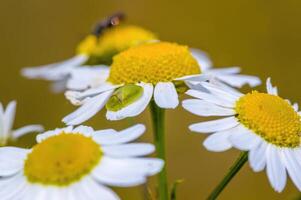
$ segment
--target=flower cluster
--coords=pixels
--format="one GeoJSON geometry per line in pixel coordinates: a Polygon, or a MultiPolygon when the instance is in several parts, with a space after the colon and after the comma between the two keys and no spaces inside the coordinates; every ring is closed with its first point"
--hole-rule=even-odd
{"type": "Polygon", "coordinates": [[[169,194],[166,176],[166,163],[164,149],[164,109],[176,109],[180,103],[181,96],[185,94],[194,98],[182,100],[182,106],[188,111],[201,117],[218,116],[224,118],[192,124],[189,129],[195,132],[210,134],[203,144],[207,150],[217,152],[224,151],[234,147],[244,152],[244,163],[247,159],[255,173],[266,169],[268,178],[273,188],[280,193],[284,189],[288,175],[301,192],[301,147],[300,143],[301,119],[297,104],[292,104],[278,95],[277,88],[272,86],[270,79],[267,80],[267,93],[255,91],[243,94],[236,89],[246,85],[253,87],[260,85],[261,81],[256,76],[242,75],[239,67],[214,68],[212,62],[205,52],[173,42],[163,41],[155,34],[150,31],[135,25],[124,25],[116,16],[106,19],[102,24],[109,24],[87,36],[79,45],[73,58],[57,63],[39,67],[23,68],[22,73],[25,77],[33,79],[42,79],[50,81],[55,91],[64,91],[66,98],[74,105],[80,107],[62,119],[67,127],[44,132],[41,125],[31,125],[12,131],[16,102],[11,102],[5,111],[0,103],[0,146],[0,195],[1,199],[13,200],[22,199],[96,199],[115,200],[120,198],[108,186],[129,187],[146,183],[147,177],[159,173],[158,199],[167,200],[169,194]],[[140,115],[149,105],[152,111],[154,127],[155,146],[149,143],[132,143],[144,133],[145,127],[142,123],[118,132],[114,129],[96,130],[81,124],[93,117],[101,110],[105,108],[107,120],[119,120],[140,115]],[[6,146],[12,141],[29,132],[40,132],[36,137],[37,144],[30,149],[6,146]],[[144,158],[155,151],[156,146],[157,158],[144,158]]]}

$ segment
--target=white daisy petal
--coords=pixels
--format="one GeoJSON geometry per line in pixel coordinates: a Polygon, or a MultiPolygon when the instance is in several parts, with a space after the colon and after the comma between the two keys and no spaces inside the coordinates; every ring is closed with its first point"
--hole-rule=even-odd
{"type": "Polygon", "coordinates": [[[218,88],[223,90],[229,94],[233,94],[232,95],[237,97],[238,98],[243,96],[244,94],[241,93],[241,92],[234,88],[228,85],[227,84],[220,81],[215,78],[210,80],[210,84],[213,85],[218,88]]]}
{"type": "Polygon", "coordinates": [[[68,80],[67,84],[67,88],[73,90],[82,90],[86,89],[90,87],[94,88],[99,85],[105,82],[106,82],[107,79],[109,75],[109,66],[99,65],[97,66],[92,66],[94,67],[86,66],[81,66],[80,68],[76,68],[71,71],[70,74],[71,77],[68,80]]]}
{"type": "Polygon", "coordinates": [[[24,76],[31,79],[39,79],[54,80],[59,80],[63,78],[66,74],[70,73],[71,69],[84,63],[88,58],[86,55],[79,55],[64,61],[52,64],[50,64],[42,66],[23,68],[21,72],[23,76],[24,76]]]}
{"type": "Polygon", "coordinates": [[[169,108],[173,109],[177,107],[179,103],[178,95],[175,87],[173,83],[171,82],[160,82],[156,84],[154,91],[154,99],[157,105],[162,108],[169,108]]]}
{"type": "Polygon", "coordinates": [[[241,125],[237,126],[229,138],[229,139],[232,144],[232,145],[241,150],[247,151],[245,150],[250,150],[258,146],[262,140],[260,137],[253,133],[248,129],[243,126],[244,125],[241,125]]]}
{"type": "Polygon", "coordinates": [[[92,177],[87,177],[82,183],[80,189],[88,198],[88,200],[102,200],[100,199],[109,200],[118,200],[120,199],[114,191],[113,191],[109,188],[97,183],[92,177]]]}
{"type": "Polygon", "coordinates": [[[99,144],[104,145],[122,144],[125,143],[132,141],[140,137],[145,131],[145,126],[141,124],[138,124],[122,131],[118,132],[112,129],[108,131],[95,131],[94,136],[93,134],[93,139],[99,143],[99,144]]]}
{"type": "Polygon", "coordinates": [[[286,174],[285,166],[282,164],[280,155],[278,151],[280,151],[281,150],[272,145],[268,145],[266,152],[266,157],[267,173],[270,183],[274,189],[278,192],[282,192],[286,184],[287,177],[286,174]]]}
{"type": "Polygon", "coordinates": [[[28,125],[13,131],[12,136],[13,139],[16,139],[28,133],[35,132],[40,132],[44,131],[44,130],[43,126],[39,125],[28,125]]]}
{"type": "Polygon", "coordinates": [[[232,146],[228,139],[231,133],[231,131],[229,131],[233,129],[228,129],[230,130],[218,132],[213,134],[206,138],[203,144],[207,150],[216,152],[220,152],[225,151],[231,148],[232,146]]]}
{"type": "Polygon", "coordinates": [[[102,109],[109,98],[112,95],[113,91],[114,90],[112,90],[100,94],[96,96],[91,98],[84,103],[81,107],[74,112],[70,114],[63,119],[63,123],[64,122],[69,125],[76,125],[82,123],[86,121],[92,117],[102,109]]]}
{"type": "Polygon", "coordinates": [[[120,120],[129,117],[133,117],[138,115],[144,111],[149,103],[152,97],[153,93],[153,88],[152,84],[148,84],[142,83],[137,85],[143,87],[143,93],[142,97],[135,102],[118,111],[115,112],[111,111],[108,110],[106,116],[108,120],[120,120]]]}
{"type": "Polygon", "coordinates": [[[92,173],[93,177],[100,182],[111,186],[124,187],[128,187],[137,186],[142,184],[146,182],[146,177],[127,168],[126,169],[123,167],[127,167],[126,164],[122,163],[114,163],[114,165],[103,160],[105,159],[103,158],[102,163],[103,164],[96,168],[95,169],[92,173]]]}
{"type": "Polygon", "coordinates": [[[104,157],[101,161],[102,164],[96,167],[92,173],[95,178],[99,181],[103,183],[108,185],[121,187],[136,186],[142,184],[146,182],[146,176],[149,176],[159,172],[163,166],[163,161],[158,159],[152,158],[129,158],[119,159],[104,157]]]}
{"type": "Polygon", "coordinates": [[[206,71],[210,69],[211,67],[212,69],[212,62],[208,55],[204,52],[198,49],[192,48],[190,48],[190,51],[192,55],[197,61],[202,71],[206,71]]]}
{"type": "Polygon", "coordinates": [[[210,83],[204,82],[202,83],[201,83],[209,92],[215,96],[216,96],[230,102],[234,104],[242,95],[238,95],[231,92],[226,91],[219,86],[210,83]]]}
{"type": "Polygon", "coordinates": [[[211,75],[205,74],[195,74],[193,75],[189,75],[182,77],[174,79],[174,80],[178,80],[182,81],[180,80],[187,82],[192,82],[190,81],[196,82],[200,82],[198,83],[202,82],[207,81],[213,78],[211,75]]]}
{"type": "Polygon", "coordinates": [[[102,151],[108,156],[115,157],[133,157],[149,155],[155,151],[155,147],[151,144],[143,143],[133,143],[129,144],[125,144],[115,145],[106,146],[102,147],[102,151]]]}
{"type": "Polygon", "coordinates": [[[218,97],[213,95],[212,94],[190,89],[190,90],[187,91],[186,94],[196,98],[200,99],[216,104],[220,106],[231,108],[234,108],[234,106],[233,102],[227,100],[223,98],[218,97]]]}
{"type": "Polygon", "coordinates": [[[8,176],[13,174],[17,172],[22,169],[24,160],[26,158],[27,154],[29,151],[28,150],[14,147],[1,147],[0,150],[0,164],[1,162],[0,169],[0,177],[3,176],[8,176]]]}
{"type": "Polygon", "coordinates": [[[0,189],[1,200],[7,200],[18,199],[23,200],[23,196],[18,195],[20,194],[24,194],[23,190],[26,188],[26,183],[22,174],[23,173],[19,173],[14,176],[9,177],[0,179],[0,183],[1,191],[0,189]]]}
{"type": "Polygon", "coordinates": [[[190,112],[199,116],[230,116],[235,115],[235,111],[233,109],[229,109],[224,107],[221,107],[203,100],[193,99],[183,100],[182,105],[183,107],[190,112]]]}
{"type": "Polygon", "coordinates": [[[273,87],[271,82],[271,78],[269,77],[268,79],[267,77],[266,86],[268,94],[274,95],[278,95],[278,91],[277,87],[273,87]]]}
{"type": "Polygon", "coordinates": [[[221,75],[225,74],[227,75],[236,74],[240,72],[241,71],[240,67],[235,66],[235,67],[219,68],[211,69],[207,71],[204,72],[206,73],[216,75],[221,75]]]}
{"type": "Polygon", "coordinates": [[[15,119],[16,107],[16,101],[11,101],[7,106],[5,111],[4,114],[4,125],[3,129],[4,133],[8,134],[12,129],[13,124],[15,119]]]}
{"type": "Polygon", "coordinates": [[[239,123],[235,117],[227,117],[227,118],[215,120],[203,122],[193,124],[189,126],[189,129],[192,131],[203,133],[211,133],[226,130],[234,127],[238,125],[239,123]]]}
{"type": "Polygon", "coordinates": [[[299,158],[295,157],[291,149],[284,149],[281,151],[282,155],[282,160],[285,166],[290,177],[296,186],[299,190],[300,192],[301,190],[301,178],[300,173],[301,169],[301,165],[298,161],[299,158]]]}
{"type": "Polygon", "coordinates": [[[116,88],[121,87],[118,85],[113,85],[109,83],[105,83],[95,88],[93,88],[83,91],[85,92],[72,91],[68,91],[65,93],[65,97],[74,105],[82,105],[88,99],[96,96],[102,93],[113,90],[116,88]]]}
{"type": "Polygon", "coordinates": [[[251,168],[256,172],[262,171],[264,168],[266,164],[266,151],[267,145],[264,141],[260,143],[257,148],[254,148],[249,151],[249,155],[248,157],[250,164],[251,168]]]}
{"type": "Polygon", "coordinates": [[[257,86],[261,84],[261,80],[257,77],[256,76],[252,76],[246,75],[237,74],[235,75],[219,75],[215,78],[217,78],[222,81],[234,87],[239,87],[239,88],[246,84],[251,85],[249,86],[253,87],[257,86]]]}

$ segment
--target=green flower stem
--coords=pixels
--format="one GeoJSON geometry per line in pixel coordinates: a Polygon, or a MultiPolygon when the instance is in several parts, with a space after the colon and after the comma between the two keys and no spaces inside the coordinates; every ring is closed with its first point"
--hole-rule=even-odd
{"type": "Polygon", "coordinates": [[[157,106],[155,102],[152,100],[150,104],[150,108],[152,117],[153,125],[154,140],[156,148],[157,156],[159,158],[163,159],[165,163],[164,167],[161,172],[160,171],[158,182],[159,180],[159,200],[168,200],[169,195],[168,192],[168,186],[167,177],[166,166],[165,145],[165,137],[164,110],[157,106]]]}
{"type": "Polygon", "coordinates": [[[232,166],[229,171],[223,179],[212,192],[208,198],[206,199],[211,200],[215,200],[227,185],[234,177],[239,171],[241,169],[248,159],[248,152],[242,152],[239,157],[236,161],[232,166]]]}

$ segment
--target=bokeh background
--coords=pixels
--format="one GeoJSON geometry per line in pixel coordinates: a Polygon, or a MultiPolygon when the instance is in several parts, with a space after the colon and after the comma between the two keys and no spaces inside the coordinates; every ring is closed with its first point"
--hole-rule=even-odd
{"type": "MultiPolygon", "coordinates": [[[[173,41],[202,49],[208,52],[217,67],[238,65],[243,67],[243,73],[257,75],[264,80],[271,75],[274,84],[279,87],[281,96],[285,97],[297,102],[301,101],[300,85],[301,59],[300,53],[301,39],[301,0],[230,0],[226,1],[212,0],[208,1],[176,0],[172,1],[150,0],[63,0],[28,0],[24,1],[10,0],[1,0],[0,5],[0,101],[6,104],[15,98],[18,102],[17,115],[15,127],[33,123],[43,123],[47,129],[64,126],[61,122],[62,117],[75,109],[67,102],[62,94],[53,94],[49,92],[48,84],[42,81],[26,80],[20,76],[20,69],[25,66],[31,66],[49,63],[67,58],[73,55],[75,46],[91,29],[96,22],[106,16],[116,11],[123,11],[127,13],[129,23],[140,25],[153,31],[159,35],[162,40],[173,41]]],[[[222,153],[214,153],[206,151],[201,144],[205,137],[200,134],[190,133],[187,128],[190,123],[202,120],[186,112],[181,107],[175,110],[167,111],[167,137],[168,173],[170,184],[177,179],[184,179],[178,190],[178,199],[192,200],[197,199],[204,199],[223,176],[239,154],[235,149],[222,153]]],[[[292,199],[297,196],[298,192],[290,180],[283,194],[278,194],[271,189],[265,173],[253,173],[246,164],[221,195],[220,199],[228,200],[245,199],[292,199]]],[[[85,124],[100,128],[115,127],[119,129],[129,126],[127,121],[113,122],[105,121],[104,111],[85,124]]],[[[143,199],[141,195],[144,187],[137,187],[128,189],[116,189],[120,196],[129,200],[143,199]]],[[[143,136],[142,141],[152,141],[150,118],[148,110],[134,120],[147,124],[148,132],[143,136]]],[[[27,146],[33,144],[33,135],[21,139],[18,145],[27,146]]],[[[258,90],[264,90],[262,85],[258,90]]],[[[243,91],[248,91],[247,86],[243,91]]]]}

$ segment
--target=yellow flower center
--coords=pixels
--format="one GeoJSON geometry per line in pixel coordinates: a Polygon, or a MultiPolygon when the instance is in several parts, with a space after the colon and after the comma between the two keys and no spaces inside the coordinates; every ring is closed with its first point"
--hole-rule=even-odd
{"type": "Polygon", "coordinates": [[[113,56],[131,47],[145,43],[150,41],[157,40],[157,37],[151,32],[140,27],[131,25],[121,25],[105,30],[98,40],[97,47],[93,51],[90,59],[88,63],[91,64],[111,64],[113,56]]]}
{"type": "Polygon", "coordinates": [[[257,92],[255,91],[242,97],[237,101],[236,105],[237,117],[241,123],[250,129],[263,138],[268,142],[281,147],[296,147],[300,145],[300,138],[301,124],[300,117],[296,111],[292,107],[288,102],[278,96],[257,92]]]}
{"type": "Polygon", "coordinates": [[[36,145],[28,156],[25,162],[24,173],[28,181],[47,185],[66,186],[80,179],[87,174],[100,162],[102,155],[99,145],[92,140],[92,139],[81,134],[70,134],[63,133],[49,138],[36,145]]]}
{"type": "Polygon", "coordinates": [[[96,47],[97,43],[97,37],[93,35],[90,35],[88,36],[78,45],[77,50],[77,54],[82,54],[89,55],[93,52],[96,47]]]}
{"type": "Polygon", "coordinates": [[[155,84],[159,82],[168,82],[180,77],[188,75],[196,74],[200,74],[200,68],[196,60],[192,56],[187,46],[184,46],[173,43],[163,42],[158,42],[138,46],[129,49],[115,56],[112,63],[109,77],[109,81],[115,84],[144,82],[155,84]]]}

